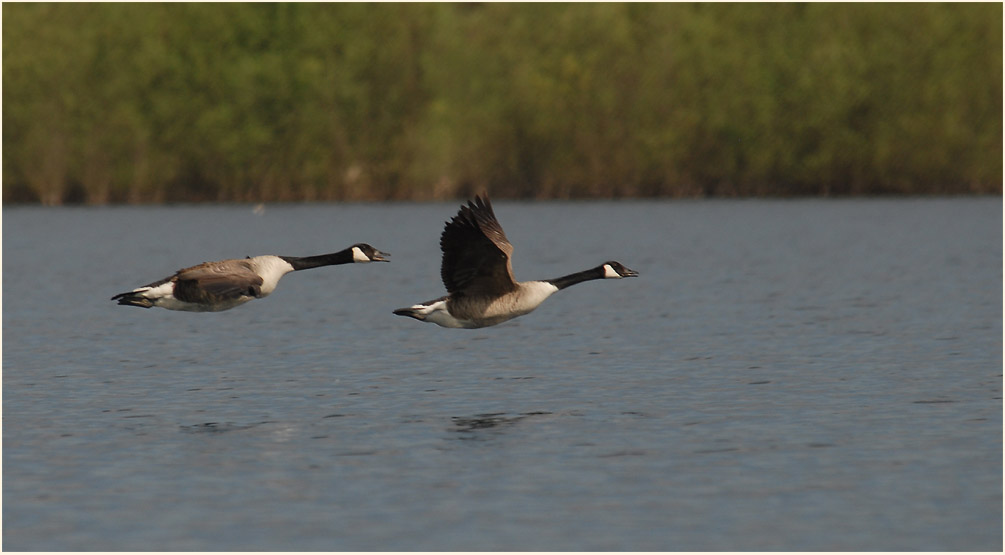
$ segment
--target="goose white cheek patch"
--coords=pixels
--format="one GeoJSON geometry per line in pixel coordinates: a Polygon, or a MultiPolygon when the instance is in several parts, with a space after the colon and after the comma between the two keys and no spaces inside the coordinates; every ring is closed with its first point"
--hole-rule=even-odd
{"type": "Polygon", "coordinates": [[[604,264],[603,268],[604,270],[604,279],[619,279],[623,277],[615,271],[609,264],[604,264]]]}
{"type": "Polygon", "coordinates": [[[358,247],[352,247],[353,259],[354,263],[366,263],[371,262],[370,258],[365,255],[362,250],[358,247]]]}

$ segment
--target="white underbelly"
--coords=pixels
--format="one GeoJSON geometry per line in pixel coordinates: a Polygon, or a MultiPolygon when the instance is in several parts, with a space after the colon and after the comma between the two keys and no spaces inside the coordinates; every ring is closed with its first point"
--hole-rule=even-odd
{"type": "Polygon", "coordinates": [[[245,303],[255,298],[250,296],[243,296],[239,298],[210,304],[196,303],[187,302],[179,300],[172,296],[166,296],[157,299],[153,302],[156,306],[171,310],[195,312],[211,312],[227,310],[245,303]]]}

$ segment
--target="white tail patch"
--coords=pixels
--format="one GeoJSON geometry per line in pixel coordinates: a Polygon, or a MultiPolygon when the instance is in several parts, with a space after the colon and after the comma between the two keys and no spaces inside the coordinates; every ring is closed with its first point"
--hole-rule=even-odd
{"type": "Polygon", "coordinates": [[[174,283],[169,281],[156,287],[142,287],[132,290],[136,293],[140,293],[144,297],[154,300],[166,298],[173,298],[174,283]]]}
{"type": "Polygon", "coordinates": [[[449,313],[446,300],[440,300],[428,305],[416,305],[411,308],[419,310],[424,316],[423,320],[429,322],[448,328],[467,328],[474,327],[471,322],[463,320],[459,320],[449,313]]]}

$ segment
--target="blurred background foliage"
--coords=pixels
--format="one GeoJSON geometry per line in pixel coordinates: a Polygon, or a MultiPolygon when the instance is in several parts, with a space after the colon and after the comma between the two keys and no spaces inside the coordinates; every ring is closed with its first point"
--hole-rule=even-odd
{"type": "Polygon", "coordinates": [[[500,197],[543,198],[653,196],[909,194],[1002,194],[1002,4],[673,4],[593,3],[589,4],[5,3],[3,9],[3,201],[61,203],[446,199],[485,189],[500,197]]]}

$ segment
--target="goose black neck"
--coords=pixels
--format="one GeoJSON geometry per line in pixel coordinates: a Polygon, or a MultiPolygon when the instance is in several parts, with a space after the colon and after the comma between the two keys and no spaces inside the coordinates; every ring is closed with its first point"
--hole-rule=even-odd
{"type": "Polygon", "coordinates": [[[294,270],[301,270],[325,266],[352,263],[353,261],[353,254],[351,248],[337,252],[328,254],[305,257],[301,257],[281,256],[282,259],[292,265],[294,270]]]}
{"type": "Polygon", "coordinates": [[[554,285],[560,290],[573,285],[589,280],[602,279],[604,276],[603,266],[594,268],[553,279],[545,280],[554,285]]]}

